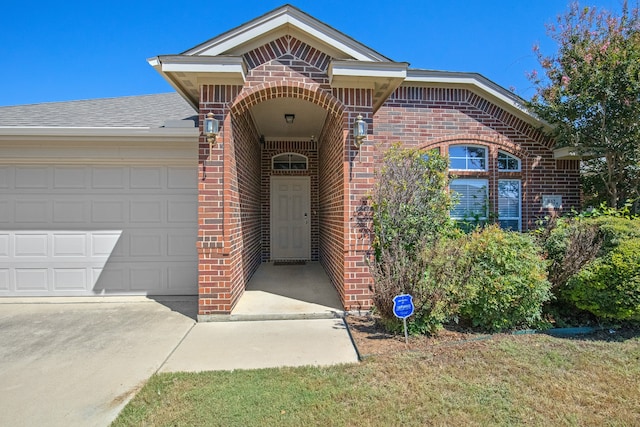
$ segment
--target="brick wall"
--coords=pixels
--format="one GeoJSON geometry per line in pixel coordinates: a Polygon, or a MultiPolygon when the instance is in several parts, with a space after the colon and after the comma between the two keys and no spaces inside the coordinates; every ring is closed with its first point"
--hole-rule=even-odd
{"type": "Polygon", "coordinates": [[[564,209],[579,208],[580,202],[578,162],[572,161],[555,162],[552,150],[553,141],[543,135],[538,129],[467,89],[452,89],[403,86],[396,90],[374,117],[374,139],[380,144],[376,154],[377,159],[389,144],[400,141],[406,146],[427,148],[439,148],[442,154],[447,154],[449,145],[458,144],[473,144],[487,147],[489,154],[488,170],[484,172],[455,172],[456,176],[484,178],[489,180],[490,205],[495,213],[497,208],[497,184],[499,179],[520,179],[522,183],[522,229],[534,228],[536,221],[549,212],[541,207],[542,195],[550,194],[562,196],[564,209]],[[498,149],[520,158],[522,172],[497,172],[497,160],[498,149]]]}
{"type": "Polygon", "coordinates": [[[319,260],[339,293],[343,302],[345,301],[344,273],[344,249],[345,245],[344,224],[345,195],[344,174],[344,143],[343,120],[342,116],[334,115],[328,117],[319,141],[318,155],[319,167],[319,220],[320,224],[319,235],[319,260]]]}
{"type": "Polygon", "coordinates": [[[230,312],[244,290],[244,286],[259,264],[261,244],[260,221],[260,149],[257,134],[246,114],[231,115],[229,106],[240,94],[241,86],[202,86],[200,104],[200,124],[204,123],[204,117],[211,111],[222,124],[220,133],[212,150],[204,137],[200,138],[199,161],[198,253],[199,257],[199,316],[230,312]]]}

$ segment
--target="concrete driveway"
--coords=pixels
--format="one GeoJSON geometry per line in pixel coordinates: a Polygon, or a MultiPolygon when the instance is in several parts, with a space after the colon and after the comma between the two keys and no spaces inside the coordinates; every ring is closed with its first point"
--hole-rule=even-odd
{"type": "Polygon", "coordinates": [[[197,303],[193,300],[164,305],[144,298],[139,298],[89,302],[86,298],[78,302],[64,303],[33,300],[21,304],[16,300],[5,300],[0,305],[0,426],[104,426],[110,423],[143,383],[158,370],[195,324],[194,319],[170,308],[191,307],[195,309],[197,303]]]}
{"type": "Polygon", "coordinates": [[[249,369],[285,366],[326,365],[358,362],[357,354],[342,319],[320,319],[273,321],[195,323],[196,298],[168,298],[153,300],[142,298],[83,298],[69,300],[52,299],[0,299],[0,426],[107,426],[153,373],[162,372],[249,369]]]}

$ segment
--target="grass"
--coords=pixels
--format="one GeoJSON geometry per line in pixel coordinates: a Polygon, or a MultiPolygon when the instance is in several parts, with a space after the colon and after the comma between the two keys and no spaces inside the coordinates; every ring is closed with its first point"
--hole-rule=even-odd
{"type": "Polygon", "coordinates": [[[315,367],[273,369],[246,371],[164,374],[153,376],[115,421],[113,426],[299,426],[306,425],[339,426],[436,425],[441,426],[480,425],[629,426],[640,425],[640,337],[611,342],[554,338],[546,335],[523,335],[519,336],[498,336],[486,341],[434,346],[432,350],[371,357],[360,364],[321,368],[315,367]]]}

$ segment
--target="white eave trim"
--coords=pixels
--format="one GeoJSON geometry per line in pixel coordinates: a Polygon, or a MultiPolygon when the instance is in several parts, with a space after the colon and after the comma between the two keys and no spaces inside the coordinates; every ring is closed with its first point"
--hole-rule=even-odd
{"type": "Polygon", "coordinates": [[[186,73],[210,73],[233,74],[241,78],[244,83],[247,72],[247,67],[242,57],[199,57],[175,55],[169,56],[160,56],[148,59],[148,63],[163,73],[179,72],[186,73]]]}
{"type": "Polygon", "coordinates": [[[136,127],[16,127],[0,126],[0,141],[33,140],[44,142],[51,140],[86,139],[105,140],[103,139],[114,140],[118,139],[131,140],[147,140],[161,142],[169,142],[192,141],[199,137],[200,132],[197,127],[189,128],[160,128],[136,127]]]}
{"type": "Polygon", "coordinates": [[[330,63],[328,72],[331,82],[335,79],[354,77],[363,78],[377,78],[406,79],[407,75],[408,63],[384,62],[354,61],[334,61],[330,63]]]}
{"type": "Polygon", "coordinates": [[[517,95],[515,95],[477,73],[469,73],[449,72],[422,70],[409,70],[407,74],[406,82],[413,82],[443,84],[458,84],[474,86],[493,97],[522,111],[527,112],[525,108],[524,103],[517,95]]]}
{"type": "Polygon", "coordinates": [[[221,55],[233,50],[237,47],[261,37],[282,27],[289,25],[296,28],[312,37],[321,41],[357,60],[366,61],[388,61],[388,59],[321,22],[290,6],[285,6],[211,40],[184,52],[185,55],[203,55],[212,56],[221,55]]]}

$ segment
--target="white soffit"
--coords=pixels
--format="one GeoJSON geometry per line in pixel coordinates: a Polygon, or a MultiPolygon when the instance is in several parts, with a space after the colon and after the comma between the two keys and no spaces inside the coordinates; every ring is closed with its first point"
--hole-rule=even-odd
{"type": "Polygon", "coordinates": [[[320,44],[328,54],[335,53],[333,57],[352,58],[361,61],[389,61],[389,59],[340,32],[290,5],[286,5],[227,32],[189,50],[182,55],[198,56],[240,55],[275,38],[274,33],[278,36],[285,33],[296,35],[304,41],[315,40],[310,44],[320,44]]]}

